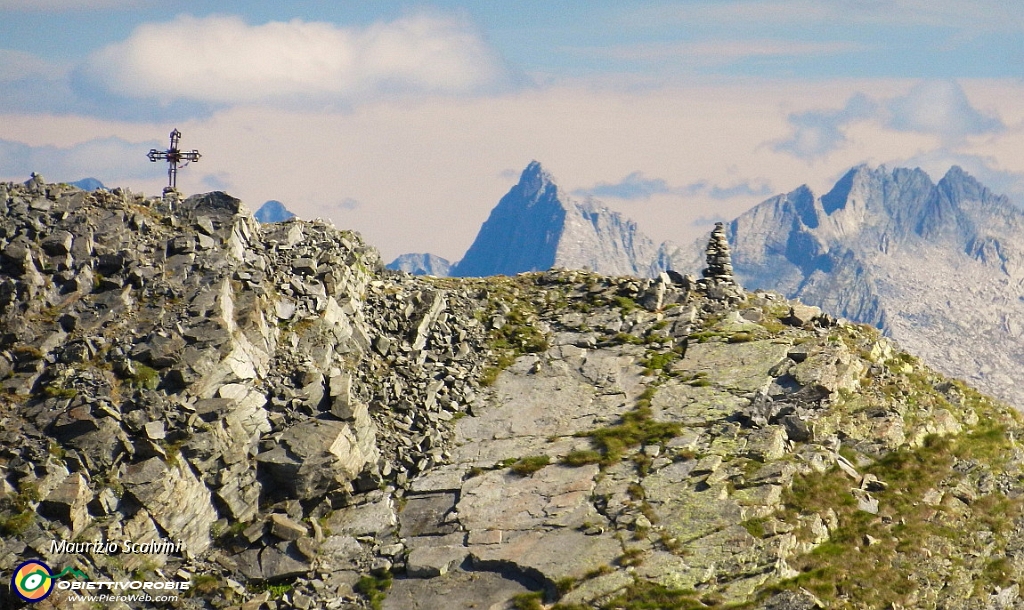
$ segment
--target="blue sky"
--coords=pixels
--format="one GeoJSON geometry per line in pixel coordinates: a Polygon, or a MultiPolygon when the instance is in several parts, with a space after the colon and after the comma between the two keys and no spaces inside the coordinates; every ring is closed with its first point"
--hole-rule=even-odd
{"type": "Polygon", "coordinates": [[[405,251],[430,251],[457,260],[492,207],[531,159],[539,159],[575,197],[594,196],[638,221],[656,239],[690,240],[716,219],[732,217],[769,196],[807,183],[819,193],[847,169],[859,163],[921,166],[937,180],[954,163],[1024,205],[1024,11],[996,0],[738,0],[659,2],[515,2],[348,3],[307,1],[172,3],[143,0],[0,0],[0,179],[23,180],[34,170],[55,181],[94,176],[106,183],[158,194],[165,172],[144,158],[175,126],[184,133],[183,147],[200,149],[204,158],[179,176],[179,187],[191,193],[223,188],[254,206],[276,198],[304,217],[323,217],[361,232],[389,258],[405,251]]]}

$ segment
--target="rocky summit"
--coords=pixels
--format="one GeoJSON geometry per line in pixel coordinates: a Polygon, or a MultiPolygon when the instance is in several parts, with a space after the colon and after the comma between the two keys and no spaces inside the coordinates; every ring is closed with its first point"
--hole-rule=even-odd
{"type": "Polygon", "coordinates": [[[806,186],[765,201],[730,223],[726,231],[733,246],[737,277],[750,286],[768,288],[822,307],[832,314],[878,326],[886,334],[942,372],[967,379],[984,390],[1024,409],[1024,392],[1017,380],[1024,356],[1024,237],[1024,212],[1005,197],[997,195],[955,166],[936,184],[920,169],[860,167],[852,169],[827,193],[817,198],[806,186]]]}
{"type": "MultiPolygon", "coordinates": [[[[1024,570],[1024,429],[1015,410],[929,369],[870,327],[845,322],[773,292],[745,289],[730,272],[735,256],[719,229],[706,248],[707,270],[700,279],[668,273],[649,279],[561,269],[497,278],[427,278],[389,271],[357,234],[298,219],[260,226],[237,199],[215,192],[179,201],[147,198],[120,189],[90,192],[38,180],[0,186],[0,571],[6,576],[29,558],[76,571],[92,581],[155,581],[188,585],[173,601],[114,603],[108,607],[259,610],[362,609],[620,609],[1022,608],[1018,584],[1024,570]]],[[[59,586],[37,608],[93,608],[59,586]]],[[[0,606],[19,607],[10,590],[0,589],[0,606]]]]}

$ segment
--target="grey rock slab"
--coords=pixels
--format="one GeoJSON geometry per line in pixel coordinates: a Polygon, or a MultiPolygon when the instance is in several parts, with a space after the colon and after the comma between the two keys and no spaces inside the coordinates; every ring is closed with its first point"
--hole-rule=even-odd
{"type": "Polygon", "coordinates": [[[532,455],[548,455],[552,457],[552,462],[572,451],[592,448],[590,441],[584,438],[563,438],[552,441],[548,437],[534,436],[521,437],[471,442],[458,446],[453,453],[453,461],[457,463],[463,472],[473,465],[488,468],[508,458],[516,459],[532,455]]]}
{"type": "Polygon", "coordinates": [[[559,529],[550,531],[530,531],[521,533],[500,544],[469,546],[473,565],[479,568],[494,569],[512,565],[524,574],[540,573],[548,583],[555,583],[564,578],[579,579],[594,570],[611,565],[622,553],[621,543],[610,535],[589,536],[579,531],[567,529],[559,529]]]}
{"type": "Polygon", "coordinates": [[[301,523],[295,521],[285,515],[279,514],[273,514],[269,516],[270,533],[284,540],[296,540],[308,534],[306,526],[301,523]]]}
{"type": "Polygon", "coordinates": [[[757,606],[757,610],[825,610],[827,607],[824,603],[812,594],[804,589],[797,591],[783,591],[773,595],[757,606]]]}
{"type": "Polygon", "coordinates": [[[318,568],[328,571],[333,571],[352,568],[356,567],[358,559],[364,554],[364,548],[355,537],[348,535],[330,535],[325,538],[319,547],[318,568]]]}
{"type": "Polygon", "coordinates": [[[747,438],[746,453],[751,458],[763,462],[775,461],[783,457],[787,450],[787,433],[784,427],[774,425],[752,431],[747,438]]]}
{"type": "Polygon", "coordinates": [[[424,475],[418,477],[413,480],[410,487],[411,491],[420,493],[440,491],[456,491],[461,489],[466,467],[454,464],[452,465],[445,465],[430,471],[424,475]]]}
{"type": "Polygon", "coordinates": [[[460,565],[468,555],[468,551],[466,547],[460,545],[456,546],[424,546],[413,549],[407,557],[406,568],[407,575],[412,578],[432,578],[445,575],[452,567],[460,565]]]}
{"type": "Polygon", "coordinates": [[[790,311],[785,321],[790,324],[800,327],[810,323],[814,319],[822,314],[822,310],[818,307],[810,305],[806,305],[801,303],[793,303],[790,308],[790,311]]]}
{"type": "Polygon", "coordinates": [[[632,356],[622,355],[616,350],[591,350],[586,353],[586,357],[579,371],[583,378],[604,392],[620,393],[635,390],[641,378],[634,364],[635,360],[632,356]]]}
{"type": "Polygon", "coordinates": [[[155,457],[140,463],[128,466],[122,480],[128,492],[147,508],[156,523],[168,533],[172,540],[179,539],[185,543],[187,553],[196,556],[206,551],[211,544],[210,527],[218,518],[209,489],[196,478],[183,456],[179,456],[170,466],[159,458],[155,457]]]}
{"type": "MultiPolygon", "coordinates": [[[[687,565],[694,574],[709,577],[708,581],[726,583],[753,574],[760,574],[762,582],[770,576],[771,568],[778,562],[780,547],[776,544],[768,544],[755,538],[741,525],[736,524],[719,530],[684,544],[683,549],[687,565]]],[[[786,540],[795,540],[790,537],[786,540]]]]}
{"type": "Polygon", "coordinates": [[[362,442],[347,423],[330,420],[308,420],[293,425],[282,433],[277,447],[259,454],[257,459],[278,483],[302,499],[314,497],[347,484],[358,476],[367,465],[376,461],[377,455],[376,446],[362,442]]]}
{"type": "Polygon", "coordinates": [[[366,535],[381,536],[394,530],[398,523],[396,516],[393,502],[388,495],[376,501],[342,508],[334,511],[326,521],[326,526],[334,535],[347,534],[353,536],[362,536],[366,535]]]}
{"type": "Polygon", "coordinates": [[[727,343],[716,341],[692,344],[688,347],[685,358],[672,365],[672,372],[685,375],[707,374],[710,381],[716,386],[738,393],[756,392],[765,386],[770,380],[769,370],[785,358],[790,345],[786,343],[764,340],[745,343],[727,343]]]}
{"type": "Polygon", "coordinates": [[[659,523],[676,538],[682,541],[690,541],[742,521],[743,513],[740,505],[729,497],[724,485],[715,485],[708,488],[699,487],[697,483],[691,479],[680,477],[680,473],[666,468],[645,478],[642,483],[647,501],[659,518],[659,523]]]}
{"type": "Polygon", "coordinates": [[[620,590],[634,583],[634,574],[624,570],[617,570],[594,578],[590,578],[580,583],[572,590],[558,600],[562,604],[584,604],[620,590]]]}
{"type": "Polygon", "coordinates": [[[497,529],[502,530],[528,530],[547,524],[556,524],[563,527],[577,527],[587,520],[602,521],[590,501],[599,469],[596,464],[575,468],[552,464],[529,476],[521,477],[506,470],[488,471],[465,482],[458,505],[459,519],[466,531],[497,529]]]}
{"type": "Polygon", "coordinates": [[[684,590],[692,590],[699,584],[710,581],[715,575],[715,570],[691,566],[687,559],[678,555],[662,551],[656,551],[649,554],[635,570],[635,574],[643,579],[652,581],[669,588],[684,590]]]}
{"type": "MultiPolygon", "coordinates": [[[[604,410],[605,403],[595,403],[597,392],[592,384],[569,372],[544,367],[536,374],[501,374],[495,386],[495,397],[480,409],[474,408],[475,417],[460,419],[456,426],[456,438],[459,443],[526,436],[569,435],[594,428],[598,418],[618,415],[604,410]]],[[[623,396],[621,410],[626,410],[626,401],[623,396]]]]}
{"type": "Polygon", "coordinates": [[[857,357],[850,353],[844,344],[838,344],[831,347],[811,352],[804,361],[793,367],[792,373],[800,385],[824,395],[829,395],[842,389],[855,393],[859,388],[860,377],[865,367],[857,357]]]}
{"type": "Polygon", "coordinates": [[[292,545],[288,545],[283,550],[273,546],[265,547],[261,549],[250,549],[234,557],[238,570],[248,578],[259,581],[277,581],[304,575],[309,572],[311,567],[308,561],[294,549],[292,545]]]}
{"type": "Polygon", "coordinates": [[[87,506],[92,498],[92,493],[87,482],[81,474],[77,473],[70,475],[51,492],[47,496],[40,504],[38,510],[40,514],[48,518],[57,520],[69,527],[74,535],[84,529],[90,520],[88,513],[87,506]]]}
{"type": "Polygon", "coordinates": [[[717,388],[708,386],[693,386],[674,380],[666,383],[658,388],[652,400],[652,406],[659,420],[677,422],[687,426],[700,426],[732,417],[746,407],[749,401],[717,388]]]}
{"type": "Polygon", "coordinates": [[[446,515],[454,509],[458,494],[450,492],[441,492],[419,495],[406,495],[404,505],[398,515],[400,526],[400,532],[403,537],[447,534],[456,530],[457,524],[450,522],[445,522],[446,515]]]}
{"type": "Polygon", "coordinates": [[[448,610],[477,608],[483,610],[506,610],[510,599],[519,594],[531,592],[529,588],[519,582],[519,575],[511,574],[507,576],[499,572],[454,570],[442,577],[429,579],[399,578],[394,580],[391,588],[382,605],[384,610],[448,610]]]}

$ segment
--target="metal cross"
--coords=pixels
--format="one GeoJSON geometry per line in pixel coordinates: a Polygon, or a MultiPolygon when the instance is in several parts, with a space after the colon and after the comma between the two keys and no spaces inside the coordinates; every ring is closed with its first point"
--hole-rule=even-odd
{"type": "Polygon", "coordinates": [[[169,163],[168,174],[169,185],[164,192],[176,191],[176,177],[178,169],[185,166],[190,162],[197,162],[201,156],[197,150],[187,151],[182,151],[177,148],[182,134],[175,128],[170,134],[170,148],[164,151],[159,151],[155,149],[151,149],[147,156],[151,162],[156,162],[160,160],[165,160],[169,163]]]}

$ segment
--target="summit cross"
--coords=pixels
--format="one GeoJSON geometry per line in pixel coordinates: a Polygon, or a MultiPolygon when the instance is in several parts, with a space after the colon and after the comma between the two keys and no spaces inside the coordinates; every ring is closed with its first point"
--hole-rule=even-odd
{"type": "Polygon", "coordinates": [[[165,160],[169,163],[168,172],[168,178],[169,184],[164,190],[165,193],[172,192],[176,192],[176,178],[178,169],[185,166],[191,162],[198,162],[201,156],[197,150],[187,151],[181,151],[178,147],[182,133],[175,128],[170,134],[170,147],[164,151],[159,151],[156,149],[151,149],[147,156],[151,162],[156,162],[161,160],[165,160]]]}

